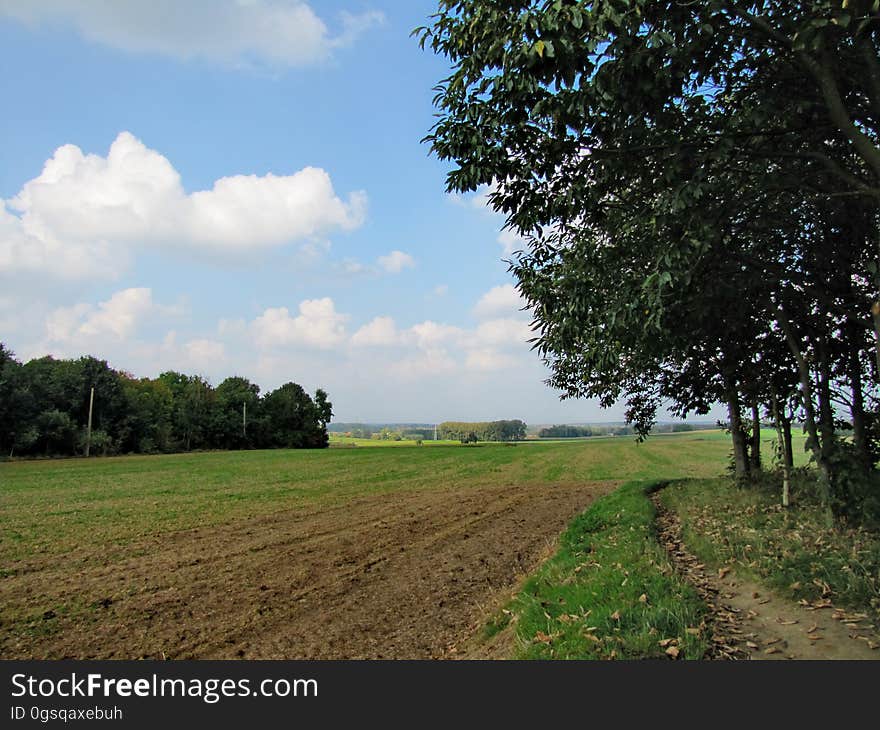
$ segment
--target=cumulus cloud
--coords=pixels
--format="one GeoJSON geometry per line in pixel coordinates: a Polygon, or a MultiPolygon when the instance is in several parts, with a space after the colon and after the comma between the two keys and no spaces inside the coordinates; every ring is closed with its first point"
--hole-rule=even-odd
{"type": "Polygon", "coordinates": [[[400,344],[402,340],[402,335],[397,329],[393,317],[384,316],[375,318],[355,332],[351,339],[351,344],[356,347],[389,346],[400,344]]]}
{"type": "Polygon", "coordinates": [[[517,360],[509,354],[497,351],[490,348],[483,348],[474,350],[468,352],[466,357],[465,366],[468,370],[472,370],[482,372],[492,372],[511,368],[516,366],[517,360]]]}
{"type": "Polygon", "coordinates": [[[198,339],[187,342],[184,346],[184,350],[188,361],[196,364],[202,367],[213,366],[226,360],[226,352],[224,344],[215,340],[205,339],[198,339]]]}
{"type": "Polygon", "coordinates": [[[259,62],[273,66],[306,66],[325,61],[338,48],[350,45],[365,32],[385,20],[381,12],[369,11],[358,14],[343,11],[339,18],[339,30],[334,34],[306,1],[299,0],[170,0],[98,2],[91,0],[0,0],[0,14],[31,25],[51,24],[72,27],[88,40],[128,52],[157,54],[180,59],[198,58],[226,64],[235,64],[259,62]]]}
{"type": "Polygon", "coordinates": [[[394,358],[390,365],[396,374],[404,375],[444,374],[463,367],[467,370],[484,372],[509,368],[521,362],[515,355],[524,355],[528,352],[527,341],[533,335],[527,321],[510,318],[500,318],[483,321],[477,327],[470,329],[427,320],[401,330],[391,316],[375,318],[355,332],[350,341],[354,348],[393,348],[394,358]]]}
{"type": "Polygon", "coordinates": [[[525,304],[516,288],[511,283],[494,287],[485,293],[478,301],[473,310],[475,316],[479,318],[486,318],[498,315],[512,315],[518,312],[525,304]]]}
{"type": "Polygon", "coordinates": [[[322,349],[330,349],[344,342],[346,338],[345,324],[349,316],[336,312],[333,300],[328,298],[303,301],[299,306],[299,315],[294,318],[286,307],[266,309],[251,325],[252,330],[256,343],[262,347],[276,347],[301,345],[322,349]]]}
{"type": "Polygon", "coordinates": [[[387,273],[399,273],[406,268],[413,268],[416,262],[412,256],[399,250],[395,250],[384,256],[380,256],[377,260],[378,266],[387,273]]]}
{"type": "Polygon", "coordinates": [[[106,157],[85,153],[73,145],[60,146],[38,177],[26,183],[13,199],[0,202],[0,271],[32,271],[68,278],[116,274],[126,266],[131,251],[137,246],[173,246],[224,254],[270,248],[360,226],[365,217],[366,197],[363,192],[352,193],[345,202],[335,194],[329,175],[321,168],[307,167],[291,175],[237,175],[218,179],[210,190],[185,193],[179,174],[168,160],[125,131],[115,139],[106,157]]]}
{"type": "Polygon", "coordinates": [[[517,251],[524,251],[528,249],[528,243],[526,239],[510,229],[503,229],[496,240],[502,247],[503,256],[509,257],[517,251]]]}
{"type": "Polygon", "coordinates": [[[528,323],[522,320],[507,318],[484,321],[473,331],[472,340],[477,345],[501,346],[518,345],[526,343],[533,335],[532,331],[528,323]]]}
{"type": "Polygon", "coordinates": [[[91,340],[107,338],[122,341],[129,339],[138,326],[155,308],[151,290],[147,288],[130,288],[115,293],[108,300],[95,305],[84,303],[78,303],[71,306],[58,308],[49,314],[46,321],[46,330],[47,338],[50,342],[64,343],[82,339],[91,340]]]}

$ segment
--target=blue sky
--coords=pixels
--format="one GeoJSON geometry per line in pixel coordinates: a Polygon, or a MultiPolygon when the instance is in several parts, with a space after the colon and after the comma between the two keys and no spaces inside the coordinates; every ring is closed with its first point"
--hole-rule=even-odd
{"type": "Polygon", "coordinates": [[[445,168],[420,141],[432,124],[432,87],[448,71],[443,60],[421,50],[409,33],[434,11],[434,0],[210,0],[96,3],[85,0],[0,0],[0,82],[6,104],[0,119],[0,335],[21,356],[99,354],[120,369],[149,377],[171,368],[203,374],[216,384],[228,375],[241,373],[268,389],[290,380],[329,390],[338,421],[419,421],[520,418],[532,423],[620,420],[621,410],[601,411],[591,402],[563,402],[542,383],[547,373],[527,344],[528,328],[503,258],[517,243],[501,234],[502,219],[489,211],[480,195],[449,196],[444,193],[445,168]]]}

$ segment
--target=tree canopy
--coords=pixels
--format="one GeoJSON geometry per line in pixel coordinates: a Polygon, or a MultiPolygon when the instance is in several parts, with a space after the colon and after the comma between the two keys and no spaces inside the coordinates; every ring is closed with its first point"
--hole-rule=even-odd
{"type": "Polygon", "coordinates": [[[201,449],[293,448],[323,448],[329,444],[326,427],[332,415],[332,404],[326,391],[318,389],[313,400],[298,384],[290,382],[261,397],[259,386],[240,376],[228,377],[215,388],[203,377],[168,370],[154,379],[140,378],[112,369],[107,362],[90,356],[72,360],[44,357],[21,364],[10,349],[0,341],[0,453],[15,455],[71,455],[83,453],[86,438],[91,388],[95,391],[92,425],[91,454],[174,452],[201,449]]]}
{"type": "Polygon", "coordinates": [[[437,123],[426,138],[437,157],[454,163],[446,187],[459,193],[489,185],[489,203],[526,242],[510,265],[534,317],[535,346],[551,370],[548,382],[566,397],[594,397],[606,406],[624,399],[630,420],[642,436],[649,431],[662,404],[680,416],[707,413],[713,403],[727,403],[736,472],[742,480],[760,468],[760,422],[771,417],[789,445],[791,421],[804,422],[824,499],[839,515],[860,510],[878,494],[871,479],[876,464],[880,309],[878,302],[878,202],[880,198],[880,7],[870,0],[818,0],[811,2],[714,0],[698,3],[645,0],[521,0],[517,1],[441,0],[430,25],[416,30],[422,45],[449,58],[453,71],[436,88],[437,123]]]}

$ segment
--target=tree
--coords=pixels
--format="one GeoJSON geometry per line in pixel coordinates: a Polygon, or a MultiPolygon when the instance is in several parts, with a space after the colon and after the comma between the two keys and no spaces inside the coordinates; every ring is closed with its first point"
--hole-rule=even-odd
{"type": "Polygon", "coordinates": [[[527,242],[510,266],[535,317],[536,347],[553,372],[549,382],[567,397],[596,397],[604,406],[625,399],[628,419],[642,436],[651,430],[659,404],[668,403],[675,415],[702,414],[715,402],[727,402],[737,475],[742,480],[760,466],[758,437],[762,407],[790,400],[792,383],[800,385],[800,397],[827,504],[845,480],[838,455],[846,446],[835,431],[835,401],[846,394],[863,466],[868,463],[866,376],[876,384],[880,362],[877,209],[880,192],[880,66],[877,55],[878,10],[872,2],[710,2],[705,3],[532,1],[488,3],[475,0],[442,0],[430,27],[418,29],[422,44],[449,58],[453,71],[437,88],[438,121],[427,138],[436,156],[455,164],[447,179],[448,190],[462,192],[488,185],[490,203],[527,242]],[[869,371],[867,334],[875,331],[876,368],[869,371]]]}
{"type": "Polygon", "coordinates": [[[292,448],[325,448],[329,443],[326,429],[320,419],[322,415],[311,398],[299,384],[288,382],[265,396],[263,406],[267,421],[267,438],[269,447],[292,448]]]}
{"type": "Polygon", "coordinates": [[[258,442],[261,425],[260,400],[260,388],[244,377],[229,377],[218,385],[214,392],[213,410],[211,416],[211,444],[217,448],[230,449],[247,448],[258,442]]]}

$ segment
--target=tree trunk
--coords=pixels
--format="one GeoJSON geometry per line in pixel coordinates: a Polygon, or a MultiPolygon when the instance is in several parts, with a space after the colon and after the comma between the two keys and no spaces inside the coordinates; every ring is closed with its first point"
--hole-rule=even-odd
{"type": "Polygon", "coordinates": [[[866,432],[862,375],[857,336],[856,332],[852,331],[850,337],[851,345],[848,366],[848,376],[851,392],[852,390],[851,412],[853,431],[853,442],[865,467],[869,467],[870,461],[866,432]]]}
{"type": "Polygon", "coordinates": [[[874,324],[875,342],[875,363],[876,367],[875,382],[880,382],[880,301],[876,301],[872,306],[871,310],[874,324]]]}
{"type": "Polygon", "coordinates": [[[751,428],[750,451],[750,470],[754,477],[762,468],[760,448],[761,450],[760,417],[759,408],[756,401],[751,404],[751,428]]]}
{"type": "Polygon", "coordinates": [[[740,409],[739,397],[735,389],[730,389],[727,396],[730,424],[730,429],[733,447],[736,480],[739,484],[748,479],[750,472],[746,437],[743,427],[740,409]]]}
{"type": "Polygon", "coordinates": [[[782,468],[783,477],[782,492],[782,506],[788,508],[790,505],[791,467],[789,463],[789,459],[788,448],[790,448],[790,428],[789,431],[789,443],[787,444],[783,429],[778,400],[774,392],[772,402],[772,406],[774,421],[777,433],[780,461],[782,468]]]}
{"type": "Polygon", "coordinates": [[[785,413],[784,405],[780,416],[782,424],[784,442],[786,465],[790,470],[793,469],[793,450],[791,426],[791,419],[785,413]]]}
{"type": "Polygon", "coordinates": [[[819,435],[816,423],[813,398],[811,374],[798,341],[793,331],[786,312],[781,306],[778,312],[778,322],[785,336],[788,345],[797,363],[808,437],[808,446],[812,452],[817,465],[820,496],[826,507],[830,509],[831,497],[831,476],[830,469],[820,445],[819,435]]]}

